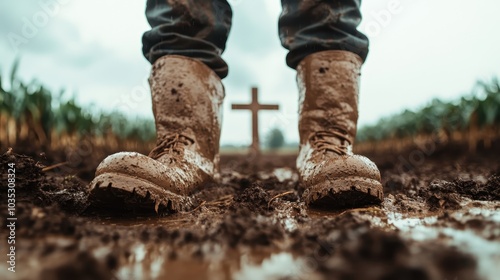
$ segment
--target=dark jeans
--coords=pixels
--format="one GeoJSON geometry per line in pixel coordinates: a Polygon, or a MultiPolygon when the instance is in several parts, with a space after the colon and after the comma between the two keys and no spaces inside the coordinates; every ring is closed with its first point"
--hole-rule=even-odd
{"type": "MultiPolygon", "coordinates": [[[[231,26],[232,10],[226,0],[147,0],[146,15],[152,29],[143,35],[143,52],[146,58],[152,63],[162,56],[172,54],[181,55],[194,58],[203,62],[216,72],[222,79],[228,75],[228,66],[220,56],[224,50],[231,26]]],[[[357,27],[361,20],[360,8],[361,0],[281,0],[283,9],[279,21],[279,35],[283,46],[289,50],[286,60],[288,66],[295,69],[301,60],[310,54],[321,51],[330,50],[345,50],[358,54],[364,61],[367,55],[369,43],[367,37],[358,31],[357,27]]]]}

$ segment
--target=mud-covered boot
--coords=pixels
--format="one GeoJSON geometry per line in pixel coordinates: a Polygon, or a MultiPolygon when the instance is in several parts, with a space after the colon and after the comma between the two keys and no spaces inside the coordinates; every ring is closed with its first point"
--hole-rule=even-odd
{"type": "Polygon", "coordinates": [[[299,115],[300,152],[297,161],[297,166],[302,184],[305,189],[303,199],[309,206],[331,209],[353,208],[382,203],[383,192],[379,170],[374,163],[365,157],[352,154],[352,147],[357,129],[358,109],[358,83],[362,61],[357,55],[346,51],[325,51],[310,55],[301,61],[297,69],[297,79],[299,90],[299,115]]]}
{"type": "Polygon", "coordinates": [[[169,212],[186,210],[192,207],[193,203],[188,195],[194,190],[216,181],[218,176],[219,146],[221,123],[221,107],[224,96],[224,89],[219,77],[203,63],[187,57],[171,55],[160,58],[153,65],[150,80],[153,108],[157,133],[157,144],[148,156],[132,152],[121,152],[108,157],[98,166],[95,179],[91,183],[91,203],[105,208],[143,211],[169,212]]]}

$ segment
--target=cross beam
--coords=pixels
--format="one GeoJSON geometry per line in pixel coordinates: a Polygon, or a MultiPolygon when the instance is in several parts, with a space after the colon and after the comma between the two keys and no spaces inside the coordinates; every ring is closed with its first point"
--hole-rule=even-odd
{"type": "Polygon", "coordinates": [[[249,104],[232,104],[232,110],[250,110],[252,113],[252,142],[251,151],[253,155],[260,155],[259,136],[258,114],[260,110],[279,110],[279,105],[269,104],[260,104],[258,101],[258,90],[255,86],[252,89],[252,102],[249,104]]]}

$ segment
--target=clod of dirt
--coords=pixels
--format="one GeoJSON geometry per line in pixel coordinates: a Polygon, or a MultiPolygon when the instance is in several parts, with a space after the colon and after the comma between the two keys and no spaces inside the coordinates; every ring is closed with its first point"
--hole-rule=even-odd
{"type": "Polygon", "coordinates": [[[222,221],[210,234],[210,240],[215,241],[219,243],[226,244],[233,248],[240,244],[251,246],[272,246],[275,241],[283,240],[284,236],[284,232],[279,223],[273,223],[271,219],[263,216],[253,216],[249,210],[245,210],[237,213],[230,213],[226,214],[222,221]]]}
{"type": "Polygon", "coordinates": [[[231,247],[235,247],[240,244],[255,246],[271,246],[274,241],[282,239],[284,234],[282,227],[277,223],[272,222],[267,216],[272,213],[272,208],[268,207],[270,196],[259,184],[255,183],[251,187],[247,187],[241,192],[236,194],[230,206],[221,221],[210,234],[210,239],[219,242],[228,244],[231,247]]]}
{"type": "Polygon", "coordinates": [[[271,211],[270,207],[268,205],[270,198],[269,194],[258,184],[254,184],[253,186],[245,189],[240,193],[235,196],[232,204],[229,209],[236,212],[239,212],[243,210],[248,210],[252,212],[257,212],[261,214],[267,213],[271,211]]]}
{"type": "Polygon", "coordinates": [[[492,200],[500,200],[500,175],[493,175],[488,179],[487,183],[483,186],[487,193],[488,193],[487,198],[488,196],[492,197],[492,200]]]}
{"type": "Polygon", "coordinates": [[[457,193],[461,195],[472,199],[477,200],[491,201],[500,200],[500,177],[496,175],[492,175],[488,180],[485,185],[478,182],[471,180],[465,180],[459,179],[451,182],[443,181],[433,181],[429,187],[429,190],[433,192],[448,193],[457,193]]]}
{"type": "Polygon", "coordinates": [[[459,202],[460,201],[460,197],[458,194],[454,193],[446,193],[444,194],[432,194],[426,201],[430,211],[436,211],[440,209],[453,210],[457,210],[461,208],[461,206],[459,202]]]}
{"type": "Polygon", "coordinates": [[[7,169],[10,168],[15,170],[16,192],[26,193],[27,192],[36,192],[39,188],[43,182],[44,178],[42,171],[43,166],[36,162],[31,158],[27,156],[15,154],[11,149],[4,154],[0,156],[0,167],[2,182],[7,182],[7,169]],[[7,165],[9,164],[15,164],[12,168],[7,165]]]}
{"type": "Polygon", "coordinates": [[[78,178],[74,176],[67,176],[61,179],[59,178],[51,178],[47,179],[45,184],[43,185],[42,189],[47,195],[51,197],[53,201],[57,203],[61,209],[67,212],[74,213],[82,213],[86,209],[89,204],[88,198],[89,194],[87,185],[82,181],[78,178]]]}
{"type": "MultiPolygon", "coordinates": [[[[74,213],[80,213],[88,206],[88,191],[85,183],[73,176],[59,177],[49,177],[42,171],[43,166],[29,157],[16,154],[10,150],[8,152],[0,156],[1,172],[2,181],[7,181],[7,168],[9,163],[15,163],[16,195],[18,201],[28,200],[39,206],[48,206],[55,204],[67,212],[74,213]]],[[[2,196],[8,192],[2,191],[2,196]]]]}

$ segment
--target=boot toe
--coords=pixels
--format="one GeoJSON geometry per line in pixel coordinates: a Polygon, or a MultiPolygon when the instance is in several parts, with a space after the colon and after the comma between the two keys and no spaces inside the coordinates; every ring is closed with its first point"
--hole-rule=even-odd
{"type": "Polygon", "coordinates": [[[380,172],[374,163],[365,157],[357,155],[350,155],[346,156],[339,156],[328,159],[317,165],[313,174],[314,175],[302,179],[306,189],[303,195],[303,198],[307,205],[320,208],[339,209],[368,206],[369,205],[380,204],[383,198],[383,189],[381,183],[380,172]]]}
{"type": "Polygon", "coordinates": [[[327,161],[322,172],[326,176],[332,178],[354,177],[358,177],[370,179],[374,180],[379,181],[381,180],[380,173],[376,165],[372,161],[367,158],[363,156],[357,155],[351,155],[349,156],[342,156],[333,158],[327,161]]]}
{"type": "Polygon", "coordinates": [[[195,172],[189,172],[186,168],[170,166],[141,154],[132,152],[121,152],[109,156],[101,162],[97,169],[95,178],[90,184],[90,198],[91,204],[94,208],[107,209],[111,211],[130,209],[136,211],[146,210],[151,213],[157,212],[170,212],[182,210],[187,210],[193,206],[192,200],[188,197],[188,190],[192,189],[192,183],[200,181],[195,172]]]}
{"type": "Polygon", "coordinates": [[[113,173],[125,175],[139,179],[148,181],[154,184],[178,194],[187,194],[182,182],[187,181],[194,178],[187,178],[189,174],[180,168],[177,170],[174,166],[173,168],[151,158],[141,154],[133,152],[121,152],[108,156],[97,168],[96,173],[96,177],[103,174],[109,174],[113,173]]]}

